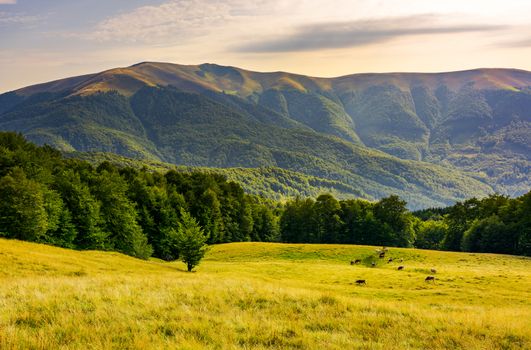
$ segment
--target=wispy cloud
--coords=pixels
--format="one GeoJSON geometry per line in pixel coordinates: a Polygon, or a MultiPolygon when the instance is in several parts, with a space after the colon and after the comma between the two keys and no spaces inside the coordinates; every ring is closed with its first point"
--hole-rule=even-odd
{"type": "Polygon", "coordinates": [[[451,25],[438,25],[432,24],[441,18],[431,15],[414,15],[416,16],[398,17],[369,20],[360,20],[348,22],[341,22],[323,23],[298,27],[293,33],[288,35],[242,45],[236,48],[239,52],[289,52],[356,47],[389,41],[401,37],[434,34],[445,34],[494,31],[504,29],[504,26],[492,25],[461,25],[457,24],[451,25]]]}
{"type": "Polygon", "coordinates": [[[0,5],[9,4],[16,4],[17,2],[17,0],[0,0],[0,5]]]}
{"type": "Polygon", "coordinates": [[[258,8],[266,6],[267,1],[262,0],[251,3],[243,0],[218,1],[206,0],[171,0],[156,6],[142,6],[130,12],[106,19],[97,24],[94,29],[86,33],[73,35],[82,38],[99,41],[113,41],[135,43],[141,42],[154,44],[189,39],[206,34],[224,26],[236,18],[250,16],[258,8]]]}
{"type": "Polygon", "coordinates": [[[501,42],[497,44],[497,47],[506,48],[531,48],[531,37],[529,37],[524,39],[518,40],[507,41],[501,42]]]}
{"type": "Polygon", "coordinates": [[[0,26],[4,26],[22,24],[27,24],[37,22],[40,18],[39,16],[25,15],[27,14],[19,13],[15,13],[1,12],[0,10],[0,26]]]}

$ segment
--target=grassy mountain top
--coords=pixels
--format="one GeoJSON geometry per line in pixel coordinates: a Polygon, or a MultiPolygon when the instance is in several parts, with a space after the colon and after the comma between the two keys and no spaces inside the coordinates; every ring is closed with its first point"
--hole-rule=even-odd
{"type": "Polygon", "coordinates": [[[0,300],[4,301],[0,313],[0,348],[126,348],[130,349],[163,348],[201,349],[208,348],[254,349],[349,348],[386,348],[437,349],[458,348],[481,349],[525,349],[531,345],[529,320],[531,315],[530,259],[498,255],[455,253],[391,248],[387,254],[403,260],[404,271],[397,271],[397,263],[380,263],[374,268],[363,265],[350,266],[350,259],[374,257],[376,247],[360,246],[305,245],[242,243],[213,246],[196,273],[185,273],[185,266],[180,263],[164,263],[156,260],[142,261],[116,253],[72,251],[48,246],[0,239],[0,300]],[[435,283],[423,282],[432,267],[437,269],[435,283]],[[366,279],[366,286],[356,286],[356,279],[366,279]]]}
{"type": "Polygon", "coordinates": [[[29,95],[41,92],[71,90],[75,93],[84,95],[104,91],[116,90],[125,95],[130,96],[143,86],[166,86],[171,85],[187,91],[200,91],[207,90],[231,93],[245,97],[271,89],[292,89],[302,92],[317,91],[328,91],[345,92],[354,89],[361,89],[376,85],[394,85],[408,90],[416,86],[426,86],[433,89],[443,85],[455,92],[466,86],[472,86],[477,89],[502,89],[515,90],[531,86],[531,72],[513,69],[480,69],[441,73],[392,73],[356,74],[332,78],[318,78],[284,72],[275,72],[265,73],[249,71],[241,68],[212,64],[190,65],[181,65],[169,63],[144,62],[128,67],[112,69],[96,74],[64,79],[48,83],[28,87],[15,91],[21,95],[29,95]]]}

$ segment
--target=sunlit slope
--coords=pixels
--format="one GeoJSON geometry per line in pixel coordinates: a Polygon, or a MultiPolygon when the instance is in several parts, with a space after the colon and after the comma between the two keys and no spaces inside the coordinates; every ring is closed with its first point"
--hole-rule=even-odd
{"type": "Polygon", "coordinates": [[[441,349],[453,348],[472,349],[526,349],[531,345],[531,327],[527,321],[531,316],[531,260],[507,256],[440,252],[390,248],[386,255],[404,261],[388,263],[375,257],[375,247],[320,245],[300,245],[241,243],[214,246],[195,273],[186,273],[183,264],[138,260],[115,253],[74,251],[23,242],[0,240],[0,348],[69,349],[105,348],[142,349],[178,348],[183,349],[365,349],[396,348],[441,349]],[[435,284],[424,282],[432,267],[437,269],[435,284]],[[363,259],[363,264],[351,266],[350,259],[363,259]],[[366,279],[367,286],[356,286],[356,279],[366,279]],[[377,267],[368,267],[373,258],[377,260],[377,267]],[[399,264],[406,266],[403,271],[396,270],[399,264]]]}
{"type": "MultiPolygon", "coordinates": [[[[20,131],[39,144],[47,143],[66,151],[102,151],[187,165],[234,167],[275,166],[333,180],[345,177],[357,182],[348,167],[363,168],[364,162],[341,151],[330,154],[328,144],[335,148],[343,148],[344,143],[383,152],[398,158],[454,167],[467,173],[474,173],[496,192],[516,196],[526,193],[531,183],[529,174],[531,155],[531,72],[513,69],[480,69],[443,73],[406,73],[356,74],[333,78],[320,78],[282,72],[260,73],[234,67],[211,64],[189,65],[149,62],[27,87],[0,96],[0,130],[20,131]],[[341,164],[328,164],[328,158],[338,158],[341,164]]],[[[364,173],[363,177],[403,189],[402,179],[388,181],[371,173],[364,173]]],[[[415,199],[423,206],[449,204],[455,198],[447,198],[415,199]]],[[[481,183],[463,185],[483,195],[481,183]]],[[[362,191],[373,190],[374,186],[359,186],[362,191]]],[[[454,185],[444,184],[442,188],[445,192],[454,185]]],[[[410,179],[404,179],[407,184],[415,183],[410,179]]],[[[429,187],[429,193],[439,191],[429,187]]],[[[417,188],[404,191],[419,192],[417,188]]]]}
{"type": "Polygon", "coordinates": [[[59,80],[31,86],[17,90],[19,95],[30,95],[43,92],[58,92],[68,89],[80,94],[89,94],[94,92],[115,90],[127,95],[133,94],[142,86],[174,86],[192,91],[200,92],[206,89],[219,92],[226,91],[244,97],[272,89],[286,90],[291,89],[303,92],[318,91],[333,91],[341,92],[364,89],[371,86],[384,85],[394,85],[408,91],[416,86],[424,86],[431,89],[435,89],[440,86],[446,86],[454,92],[468,86],[473,86],[477,89],[503,89],[516,90],[531,86],[531,74],[527,71],[512,69],[484,69],[439,73],[393,73],[355,74],[332,78],[320,78],[284,72],[255,72],[235,67],[212,64],[190,65],[156,62],[143,62],[132,66],[107,70],[100,73],[59,80]]]}

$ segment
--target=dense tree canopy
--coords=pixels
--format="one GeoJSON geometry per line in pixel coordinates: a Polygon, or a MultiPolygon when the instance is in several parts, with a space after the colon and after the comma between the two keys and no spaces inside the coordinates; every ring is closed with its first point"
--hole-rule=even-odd
{"type": "Polygon", "coordinates": [[[393,195],[374,202],[357,199],[339,201],[330,194],[322,194],[315,199],[298,197],[281,203],[244,193],[241,186],[216,173],[169,171],[165,173],[152,171],[147,168],[120,167],[105,161],[95,167],[80,159],[66,159],[57,151],[47,146],[37,147],[16,133],[0,133],[0,236],[51,244],[69,248],[113,250],[144,259],[153,256],[167,260],[184,259],[190,269],[196,265],[204,252],[204,244],[244,241],[277,241],[299,243],[335,243],[379,245],[531,255],[531,192],[514,199],[499,195],[492,195],[483,199],[473,198],[448,208],[430,209],[412,213],[406,209],[406,202],[393,195]]]}
{"type": "Polygon", "coordinates": [[[281,226],[282,240],[288,242],[309,243],[339,243],[398,246],[407,247],[412,246],[414,242],[414,229],[413,225],[414,217],[405,207],[406,203],[396,196],[386,197],[375,203],[371,203],[364,200],[354,200],[338,201],[330,195],[320,195],[316,201],[309,199],[296,199],[287,203],[281,217],[281,226]]]}
{"type": "Polygon", "coordinates": [[[492,195],[480,200],[473,198],[445,209],[443,215],[426,216],[424,210],[420,216],[422,220],[417,231],[417,246],[423,248],[478,252],[503,253],[508,254],[531,255],[530,235],[531,229],[531,192],[517,198],[513,199],[496,194],[492,195]]]}
{"type": "Polygon", "coordinates": [[[60,153],[49,147],[38,147],[26,141],[20,134],[0,132],[0,235],[5,237],[47,243],[72,248],[114,250],[140,258],[154,256],[171,261],[179,257],[176,240],[183,221],[182,212],[190,213],[192,219],[205,234],[209,244],[227,242],[256,240],[267,241],[279,239],[278,220],[273,204],[260,198],[246,195],[238,184],[227,182],[223,176],[204,173],[184,173],[170,171],[165,174],[150,171],[146,169],[120,168],[108,162],[103,162],[96,168],[84,161],[63,158],[60,153]]]}

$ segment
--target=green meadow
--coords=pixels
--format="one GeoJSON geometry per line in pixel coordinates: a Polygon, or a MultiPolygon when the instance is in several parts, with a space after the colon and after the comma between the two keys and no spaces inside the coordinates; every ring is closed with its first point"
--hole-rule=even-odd
{"type": "Polygon", "coordinates": [[[360,246],[259,243],[233,243],[213,246],[194,273],[187,273],[183,263],[168,263],[153,259],[146,261],[111,252],[68,250],[45,245],[0,239],[0,349],[347,349],[531,349],[531,259],[513,256],[446,252],[396,248],[389,248],[383,260],[376,256],[377,247],[360,246]],[[435,276],[435,282],[425,282],[427,275],[435,276]],[[366,279],[366,285],[356,285],[358,279],[366,279]],[[361,264],[351,265],[350,260],[361,259],[361,264]]]}

